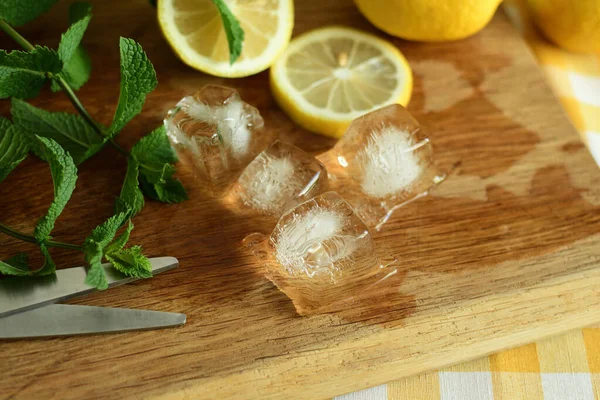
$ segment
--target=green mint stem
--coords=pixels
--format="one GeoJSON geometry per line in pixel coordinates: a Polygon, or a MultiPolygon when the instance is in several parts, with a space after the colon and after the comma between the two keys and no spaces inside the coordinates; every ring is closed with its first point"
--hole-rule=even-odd
{"type": "MultiPolygon", "coordinates": [[[[85,108],[79,100],[77,96],[66,80],[60,75],[54,76],[58,83],[67,95],[73,105],[79,113],[101,138],[105,136],[104,132],[102,128],[89,114],[85,108]]],[[[123,149],[120,145],[118,145],[114,139],[110,139],[110,143],[121,153],[126,157],[128,157],[129,153],[123,149]]]]}
{"type": "Polygon", "coordinates": [[[129,157],[129,153],[120,146],[114,139],[110,139],[110,143],[121,153],[126,157],[129,157]]]}
{"type": "MultiPolygon", "coordinates": [[[[13,237],[20,240],[32,243],[38,243],[33,236],[15,230],[4,224],[0,223],[0,232],[13,237]]],[[[43,243],[49,247],[56,247],[74,250],[83,251],[82,247],[77,245],[66,243],[47,240],[43,243]]]]}
{"type": "Polygon", "coordinates": [[[79,113],[90,125],[99,136],[104,137],[103,129],[100,126],[89,114],[76,95],[73,90],[64,78],[60,75],[55,75],[51,77],[54,78],[68,96],[71,102],[75,108],[79,113]]]}
{"type": "Polygon", "coordinates": [[[0,28],[3,31],[23,48],[29,51],[33,50],[34,46],[23,37],[16,31],[4,20],[0,18],[0,28]]]}

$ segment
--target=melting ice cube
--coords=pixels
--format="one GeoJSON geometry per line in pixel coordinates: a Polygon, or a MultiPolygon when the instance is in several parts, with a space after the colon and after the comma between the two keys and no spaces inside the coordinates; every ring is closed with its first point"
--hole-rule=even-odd
{"type": "Polygon", "coordinates": [[[330,175],[336,178],[331,188],[340,193],[354,208],[367,225],[378,230],[389,218],[394,210],[426,194],[431,187],[442,182],[445,176],[439,173],[433,162],[431,142],[420,125],[402,106],[394,104],[367,114],[353,121],[344,135],[332,150],[322,156],[329,170],[330,175]]]}
{"type": "Polygon", "coordinates": [[[255,245],[254,252],[265,265],[268,278],[292,300],[298,312],[302,315],[327,311],[328,307],[359,294],[367,287],[382,279],[388,271],[384,270],[377,258],[372,237],[364,223],[355,214],[350,205],[335,192],[327,192],[299,205],[282,216],[269,238],[255,245]]]}
{"type": "Polygon", "coordinates": [[[261,213],[279,217],[285,211],[307,200],[324,191],[327,185],[327,174],[323,165],[311,155],[292,145],[277,141],[256,157],[245,169],[231,193],[235,197],[234,201],[261,213]]]}
{"type": "Polygon", "coordinates": [[[208,84],[193,95],[184,97],[168,115],[165,121],[168,135],[182,162],[195,167],[199,178],[205,181],[207,191],[216,195],[224,193],[235,181],[244,167],[273,141],[273,135],[264,129],[263,119],[257,109],[242,101],[238,93],[232,89],[208,84]]]}

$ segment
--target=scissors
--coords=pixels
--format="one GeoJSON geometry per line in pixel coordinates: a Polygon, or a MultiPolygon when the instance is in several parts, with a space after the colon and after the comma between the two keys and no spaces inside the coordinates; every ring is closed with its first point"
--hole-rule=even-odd
{"type": "MultiPolygon", "coordinates": [[[[186,314],[133,309],[61,304],[54,303],[93,292],[97,290],[84,283],[86,272],[85,266],[59,270],[53,275],[30,279],[15,277],[0,280],[0,339],[12,339],[37,338],[102,333],[111,333],[181,326],[186,322],[186,314]]],[[[122,285],[138,279],[129,277],[114,269],[111,264],[107,263],[102,265],[106,273],[110,288],[122,285]]],[[[158,274],[174,268],[180,265],[175,257],[159,257],[150,259],[153,274],[158,274]]]]}

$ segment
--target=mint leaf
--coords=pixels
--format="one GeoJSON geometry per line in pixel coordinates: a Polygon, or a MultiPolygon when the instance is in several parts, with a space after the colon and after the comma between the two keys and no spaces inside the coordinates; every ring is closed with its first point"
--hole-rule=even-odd
{"type": "Polygon", "coordinates": [[[86,251],[86,260],[90,267],[87,272],[85,283],[99,290],[104,290],[108,288],[108,281],[103,267],[101,262],[102,260],[102,249],[97,245],[89,245],[86,251]]]}
{"type": "Polygon", "coordinates": [[[62,147],[52,139],[36,136],[44,159],[48,162],[50,167],[54,186],[54,199],[49,208],[46,215],[39,220],[34,231],[34,236],[39,243],[41,243],[49,238],[55,222],[64,209],[74,190],[77,178],[77,169],[70,155],[64,151],[62,147]]]}
{"type": "Polygon", "coordinates": [[[55,272],[56,267],[45,245],[40,243],[40,250],[44,256],[45,260],[44,264],[39,270],[31,270],[28,264],[28,257],[26,253],[21,253],[4,261],[0,261],[0,274],[16,276],[42,276],[51,274],[55,272]]]}
{"type": "Polygon", "coordinates": [[[164,183],[167,179],[173,175],[176,170],[174,166],[170,164],[167,163],[163,164],[144,164],[141,171],[142,177],[152,184],[164,183]]]}
{"type": "Polygon", "coordinates": [[[175,163],[178,159],[175,151],[171,146],[167,135],[165,126],[161,125],[149,134],[145,136],[132,147],[131,155],[137,159],[141,164],[150,164],[161,165],[165,163],[175,163]]]}
{"type": "Polygon", "coordinates": [[[61,39],[58,48],[58,54],[65,65],[69,61],[78,47],[89,24],[91,17],[91,8],[90,4],[77,2],[71,5],[69,10],[71,19],[75,15],[75,20],[70,22],[73,23],[66,32],[61,35],[61,39]]]}
{"type": "Polygon", "coordinates": [[[140,178],[140,184],[143,192],[150,198],[166,203],[178,203],[187,200],[188,198],[187,192],[181,182],[170,175],[163,175],[158,182],[151,182],[142,171],[140,178]]]}
{"type": "Polygon", "coordinates": [[[124,249],[107,254],[106,255],[107,260],[113,264],[114,268],[126,275],[129,276],[141,278],[147,278],[152,277],[152,266],[149,259],[142,254],[142,250],[140,246],[133,246],[130,248],[124,249]]]}
{"type": "Polygon", "coordinates": [[[60,112],[49,112],[31,105],[19,99],[12,99],[11,110],[14,122],[18,129],[28,135],[32,144],[31,149],[37,155],[44,158],[38,146],[34,136],[39,136],[51,139],[56,142],[73,157],[74,162],[78,165],[100,150],[105,144],[106,139],[100,137],[80,115],[60,112]]]}
{"type": "Polygon", "coordinates": [[[124,232],[111,243],[107,246],[105,250],[105,254],[110,254],[122,250],[126,244],[129,240],[130,234],[134,227],[134,226],[130,218],[128,224],[124,232]]]}
{"type": "Polygon", "coordinates": [[[12,25],[17,26],[22,25],[36,18],[51,8],[58,0],[2,0],[0,3],[0,17],[12,25]]]}
{"type": "Polygon", "coordinates": [[[141,246],[134,246],[128,249],[123,249],[129,239],[130,234],[134,227],[130,219],[127,227],[124,233],[122,234],[104,249],[105,258],[112,263],[115,269],[129,276],[144,278],[152,277],[152,267],[150,262],[145,256],[141,254],[141,246]]]}
{"type": "Polygon", "coordinates": [[[242,51],[243,43],[245,35],[243,30],[241,27],[239,22],[227,6],[224,0],[212,0],[220,13],[229,46],[230,60],[230,64],[233,64],[239,57],[242,51]]]}
{"type": "Polygon", "coordinates": [[[22,135],[17,133],[14,125],[6,118],[0,117],[0,181],[1,183],[17,165],[26,158],[28,151],[28,146],[26,138],[22,135]]]}
{"type": "MultiPolygon", "coordinates": [[[[61,74],[73,89],[78,90],[89,78],[91,70],[91,62],[89,57],[80,43],[91,19],[91,6],[86,3],[76,2],[71,5],[69,9],[69,19],[72,24],[66,32],[62,34],[58,49],[58,54],[64,65],[64,68],[61,74]]],[[[56,81],[52,81],[52,91],[62,90],[56,81]]]]}
{"type": "Polygon", "coordinates": [[[34,50],[27,52],[17,50],[9,52],[0,49],[0,98],[6,98],[10,97],[25,98],[33,97],[38,95],[44,83],[48,78],[47,73],[57,73],[62,70],[63,64],[56,52],[46,47],[36,46],[34,50]]]}
{"type": "Polygon", "coordinates": [[[126,175],[124,180],[119,198],[117,198],[116,209],[116,213],[124,212],[127,210],[131,213],[130,218],[136,215],[144,206],[144,198],[142,193],[138,186],[139,164],[133,157],[130,157],[128,163],[126,175]]]}
{"type": "Polygon", "coordinates": [[[153,66],[140,45],[133,40],[120,37],[120,65],[121,77],[120,94],[118,104],[113,121],[109,129],[111,137],[117,134],[134,117],[141,112],[147,94],[153,91],[157,85],[156,73],[153,66]]]}
{"type": "Polygon", "coordinates": [[[89,244],[98,244],[104,250],[112,241],[116,233],[119,229],[128,219],[126,211],[122,213],[119,213],[112,216],[103,223],[95,228],[90,236],[86,240],[83,245],[84,249],[89,244]]]}
{"type": "Polygon", "coordinates": [[[175,203],[183,201],[187,199],[187,194],[184,187],[177,179],[173,178],[175,168],[171,163],[177,162],[177,156],[168,139],[165,126],[160,126],[148,135],[142,138],[131,150],[131,156],[135,158],[140,164],[140,176],[139,178],[142,189],[147,196],[159,201],[169,203],[175,203]]]}
{"type": "Polygon", "coordinates": [[[28,255],[24,253],[19,253],[19,254],[4,261],[0,261],[0,273],[4,275],[21,276],[27,276],[32,275],[28,265],[28,255]]]}
{"type": "Polygon", "coordinates": [[[114,215],[93,230],[91,235],[84,241],[83,248],[85,254],[85,258],[90,267],[88,270],[85,283],[102,291],[108,287],[108,283],[106,275],[101,263],[105,249],[112,241],[120,227],[126,222],[128,211],[114,215]]]}
{"type": "MultiPolygon", "coordinates": [[[[61,74],[65,79],[71,88],[78,90],[87,82],[91,74],[92,65],[91,60],[88,54],[82,46],[79,46],[75,51],[68,64],[64,68],[61,74]]],[[[54,80],[51,87],[54,92],[60,91],[62,88],[54,80]]]]}

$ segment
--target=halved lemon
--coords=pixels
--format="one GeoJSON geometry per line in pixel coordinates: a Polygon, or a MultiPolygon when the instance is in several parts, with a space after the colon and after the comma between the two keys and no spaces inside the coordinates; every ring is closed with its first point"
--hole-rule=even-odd
{"type": "Polygon", "coordinates": [[[226,0],[227,6],[239,21],[245,33],[241,56],[230,66],[229,48],[222,20],[217,8],[211,0],[159,0],[157,5],[159,25],[165,37],[175,52],[183,62],[196,69],[219,77],[243,77],[258,73],[268,68],[289,43],[293,27],[293,0],[226,0]]]}
{"type": "Polygon", "coordinates": [[[412,94],[412,71],[406,59],[394,45],[373,35],[345,27],[326,27],[309,32],[293,39],[285,52],[273,65],[270,72],[271,91],[283,110],[297,123],[306,129],[325,135],[339,138],[353,119],[386,105],[396,103],[406,106],[412,94]]]}

